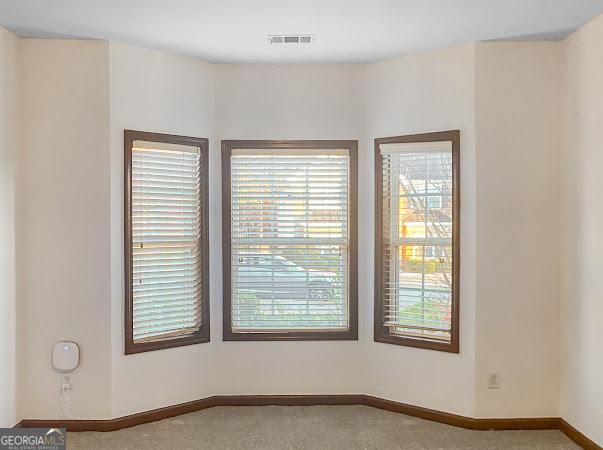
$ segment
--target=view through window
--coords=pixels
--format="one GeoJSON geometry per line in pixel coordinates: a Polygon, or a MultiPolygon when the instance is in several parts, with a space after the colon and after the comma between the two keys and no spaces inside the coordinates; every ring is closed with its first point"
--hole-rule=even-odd
{"type": "Polygon", "coordinates": [[[381,209],[381,237],[378,268],[380,281],[379,292],[381,322],[375,328],[379,335],[394,341],[399,338],[399,342],[418,345],[422,341],[432,342],[434,348],[452,347],[455,330],[455,295],[457,271],[452,261],[458,257],[455,253],[455,225],[457,201],[454,185],[454,134],[449,140],[410,142],[385,142],[377,144],[380,178],[378,205],[381,209]]]}
{"type": "Polygon", "coordinates": [[[126,352],[143,351],[208,340],[207,292],[208,288],[206,243],[207,237],[205,208],[207,145],[205,140],[127,131],[126,136],[127,165],[126,214],[127,299],[126,320],[126,352]]]}
{"type": "Polygon", "coordinates": [[[355,324],[355,276],[351,286],[351,270],[356,251],[352,243],[351,198],[352,169],[350,148],[296,148],[293,144],[287,148],[233,148],[228,150],[230,175],[230,258],[229,262],[230,278],[230,332],[234,335],[274,337],[316,337],[321,334],[330,334],[333,338],[349,336],[355,324]]]}

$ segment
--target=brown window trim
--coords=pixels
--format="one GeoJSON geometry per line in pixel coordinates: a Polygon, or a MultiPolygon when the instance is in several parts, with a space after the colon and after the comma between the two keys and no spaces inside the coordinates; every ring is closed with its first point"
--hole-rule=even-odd
{"type": "Polygon", "coordinates": [[[358,340],[358,326],[357,241],[357,201],[358,157],[357,153],[358,141],[354,140],[222,140],[222,195],[223,263],[223,341],[312,341],[335,340],[358,340]],[[256,148],[275,149],[348,149],[350,157],[350,179],[349,244],[350,259],[349,276],[349,329],[345,331],[335,331],[264,333],[233,333],[231,326],[232,321],[231,298],[231,180],[231,167],[230,160],[233,149],[258,149],[256,148]]]}
{"type": "Polygon", "coordinates": [[[124,130],[124,245],[125,301],[124,319],[125,354],[131,354],[202,343],[210,341],[209,290],[209,222],[208,218],[209,210],[208,177],[209,171],[208,161],[209,139],[129,130],[124,130]],[[133,270],[131,248],[131,224],[132,220],[131,207],[132,149],[134,140],[188,145],[199,147],[201,151],[201,181],[200,185],[203,213],[201,225],[201,235],[199,239],[199,245],[201,249],[201,259],[207,263],[202,264],[202,279],[203,285],[201,303],[202,320],[200,329],[194,333],[179,337],[140,343],[134,343],[133,338],[133,310],[132,287],[132,274],[133,270]]]}
{"type": "Polygon", "coordinates": [[[379,342],[454,353],[459,353],[459,314],[460,224],[460,130],[455,130],[448,131],[374,139],[375,171],[375,279],[374,320],[374,341],[379,342]],[[452,141],[452,203],[453,226],[452,239],[452,278],[453,282],[452,293],[452,319],[451,342],[445,343],[431,340],[393,335],[383,325],[384,312],[382,243],[383,235],[383,202],[382,179],[382,159],[380,149],[380,144],[426,142],[435,142],[438,141],[452,141]]]}

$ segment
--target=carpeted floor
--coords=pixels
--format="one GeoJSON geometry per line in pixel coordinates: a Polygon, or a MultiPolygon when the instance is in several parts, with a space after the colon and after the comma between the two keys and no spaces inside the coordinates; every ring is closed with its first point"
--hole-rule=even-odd
{"type": "Polygon", "coordinates": [[[156,422],[108,433],[85,432],[68,434],[67,447],[74,450],[95,449],[234,449],[464,449],[531,449],[580,449],[559,431],[473,431],[449,426],[365,406],[307,406],[299,407],[265,406],[261,407],[216,407],[156,422]]]}

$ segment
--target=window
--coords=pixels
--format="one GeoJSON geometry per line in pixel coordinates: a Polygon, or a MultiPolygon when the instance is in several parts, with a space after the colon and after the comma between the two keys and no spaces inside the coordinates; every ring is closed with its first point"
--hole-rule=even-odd
{"type": "Polygon", "coordinates": [[[376,222],[375,253],[375,341],[459,353],[459,309],[458,304],[459,282],[459,131],[375,139],[376,222]]]}
{"type": "Polygon", "coordinates": [[[208,212],[208,141],[204,139],[125,130],[124,135],[125,167],[125,292],[125,353],[129,354],[209,341],[208,212]]]}
{"type": "Polygon", "coordinates": [[[443,200],[441,195],[427,195],[426,198],[427,207],[430,209],[441,209],[443,204],[443,200]]]}
{"type": "Polygon", "coordinates": [[[306,340],[357,339],[356,187],[357,173],[357,141],[222,141],[224,245],[223,249],[224,297],[224,340],[306,340]]]}

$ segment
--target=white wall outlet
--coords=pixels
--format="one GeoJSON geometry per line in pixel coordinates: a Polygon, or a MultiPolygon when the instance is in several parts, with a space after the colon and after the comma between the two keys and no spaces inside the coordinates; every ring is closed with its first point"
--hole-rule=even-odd
{"type": "Polygon", "coordinates": [[[72,380],[71,375],[64,375],[63,378],[62,390],[63,392],[67,392],[72,390],[72,380]]]}
{"type": "Polygon", "coordinates": [[[499,389],[500,387],[500,372],[498,371],[489,371],[487,375],[487,379],[488,389],[499,389]]]}

